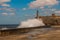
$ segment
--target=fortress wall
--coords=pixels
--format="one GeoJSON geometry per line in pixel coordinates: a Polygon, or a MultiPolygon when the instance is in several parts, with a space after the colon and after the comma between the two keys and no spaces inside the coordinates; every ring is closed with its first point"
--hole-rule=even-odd
{"type": "Polygon", "coordinates": [[[46,16],[45,17],[41,16],[42,19],[45,24],[56,25],[60,25],[60,17],[58,17],[46,16]]]}

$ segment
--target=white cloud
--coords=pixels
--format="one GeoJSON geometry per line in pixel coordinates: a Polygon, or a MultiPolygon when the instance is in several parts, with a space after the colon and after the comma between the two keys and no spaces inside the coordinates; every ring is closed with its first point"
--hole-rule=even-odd
{"type": "Polygon", "coordinates": [[[30,9],[31,8],[43,7],[47,5],[47,6],[50,5],[48,6],[53,5],[54,5],[58,3],[58,1],[56,0],[38,0],[31,2],[29,5],[30,9]]]}
{"type": "Polygon", "coordinates": [[[3,6],[9,7],[11,5],[4,3],[6,2],[10,2],[12,0],[0,0],[0,5],[3,6]]]}
{"type": "Polygon", "coordinates": [[[60,13],[60,10],[56,11],[54,12],[56,13],[60,13]]]}
{"type": "Polygon", "coordinates": [[[40,9],[44,9],[44,7],[40,7],[40,9]]]}
{"type": "Polygon", "coordinates": [[[5,10],[7,11],[14,12],[16,10],[13,8],[6,8],[5,10]]]}
{"type": "Polygon", "coordinates": [[[5,6],[10,7],[10,5],[8,4],[3,4],[0,6],[5,6]]]}
{"type": "Polygon", "coordinates": [[[11,0],[0,0],[0,6],[3,6],[3,8],[0,8],[0,10],[4,10],[5,12],[2,13],[2,15],[6,16],[10,15],[8,16],[11,16],[15,15],[15,13],[12,13],[16,10],[14,8],[10,8],[10,4],[6,4],[6,2],[11,2],[11,0]],[[8,12],[9,12],[9,13],[8,14],[8,12]]]}
{"type": "Polygon", "coordinates": [[[24,10],[26,10],[26,8],[21,9],[24,10]]]}
{"type": "Polygon", "coordinates": [[[9,14],[7,13],[2,13],[2,15],[7,16],[9,14]]]}
{"type": "Polygon", "coordinates": [[[53,12],[57,10],[58,9],[52,8],[48,8],[44,10],[48,10],[53,12]]]}
{"type": "Polygon", "coordinates": [[[10,15],[8,16],[14,16],[16,14],[14,13],[2,13],[2,15],[6,16],[10,15]]]}
{"type": "Polygon", "coordinates": [[[9,2],[12,0],[0,0],[0,3],[9,2]]]}
{"type": "Polygon", "coordinates": [[[0,10],[4,10],[6,12],[10,12],[11,13],[16,11],[16,9],[8,7],[2,7],[4,8],[0,8],[0,10]]]}
{"type": "Polygon", "coordinates": [[[56,11],[58,9],[51,9],[51,11],[56,11]]]}
{"type": "Polygon", "coordinates": [[[16,14],[14,13],[10,13],[11,16],[14,16],[16,14]]]}

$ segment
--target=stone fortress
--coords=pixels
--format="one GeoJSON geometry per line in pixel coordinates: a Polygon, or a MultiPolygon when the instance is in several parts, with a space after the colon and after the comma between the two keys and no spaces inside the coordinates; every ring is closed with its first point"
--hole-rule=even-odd
{"type": "Polygon", "coordinates": [[[60,16],[58,16],[54,14],[53,14],[50,16],[40,16],[38,11],[37,9],[36,17],[34,18],[40,19],[41,18],[45,24],[46,25],[60,25],[60,16]]]}

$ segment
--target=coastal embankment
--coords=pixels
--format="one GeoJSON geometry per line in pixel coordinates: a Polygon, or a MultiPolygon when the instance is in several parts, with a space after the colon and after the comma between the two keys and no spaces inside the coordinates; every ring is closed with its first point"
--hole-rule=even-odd
{"type": "Polygon", "coordinates": [[[30,31],[27,33],[14,35],[11,35],[0,37],[0,40],[60,40],[60,27],[59,29],[57,28],[41,28],[37,29],[37,28],[30,31]]]}

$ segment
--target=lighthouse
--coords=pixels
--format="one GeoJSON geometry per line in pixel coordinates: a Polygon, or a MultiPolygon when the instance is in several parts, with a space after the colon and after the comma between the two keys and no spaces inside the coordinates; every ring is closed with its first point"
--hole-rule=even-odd
{"type": "Polygon", "coordinates": [[[39,11],[37,10],[36,14],[36,18],[39,19],[39,11]]]}

